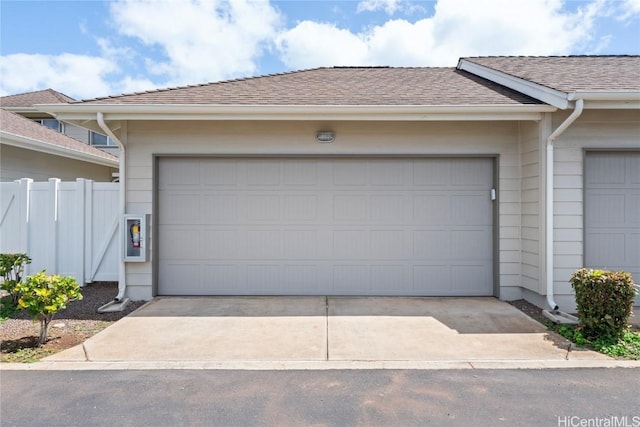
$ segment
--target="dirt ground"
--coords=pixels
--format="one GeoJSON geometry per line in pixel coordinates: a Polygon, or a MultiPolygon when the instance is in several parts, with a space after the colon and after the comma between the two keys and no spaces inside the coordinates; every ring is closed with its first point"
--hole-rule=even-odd
{"type": "Polygon", "coordinates": [[[48,333],[48,340],[42,347],[38,347],[38,339],[40,327],[38,322],[34,322],[26,311],[18,311],[5,321],[0,324],[0,352],[2,362],[31,362],[79,344],[121,318],[143,305],[143,301],[130,302],[123,312],[99,314],[96,309],[112,300],[118,294],[117,283],[109,282],[98,282],[84,286],[81,291],[84,299],[71,302],[66,309],[56,314],[50,325],[48,333]]]}
{"type": "MultiPolygon", "coordinates": [[[[51,323],[48,334],[48,341],[41,347],[37,346],[40,325],[31,319],[26,311],[18,311],[8,319],[0,324],[0,350],[2,362],[32,362],[79,344],[143,305],[143,301],[130,302],[125,311],[121,312],[101,314],[97,313],[97,309],[113,299],[117,293],[117,283],[109,282],[98,282],[82,287],[83,300],[71,302],[66,309],[57,314],[51,323]]],[[[542,316],[541,309],[523,300],[508,302],[538,322],[544,323],[546,319],[542,316]]]]}

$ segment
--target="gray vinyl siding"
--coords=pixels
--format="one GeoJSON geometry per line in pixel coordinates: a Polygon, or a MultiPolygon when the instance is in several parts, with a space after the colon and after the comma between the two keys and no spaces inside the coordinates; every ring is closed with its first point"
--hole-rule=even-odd
{"type": "MultiPolygon", "coordinates": [[[[143,121],[124,123],[119,133],[128,146],[126,154],[127,174],[127,213],[153,214],[154,155],[206,155],[211,156],[276,155],[302,155],[391,156],[395,155],[470,156],[497,156],[498,193],[496,281],[500,298],[510,300],[524,297],[542,306],[546,289],[544,262],[544,183],[545,137],[566,119],[570,111],[549,114],[539,122],[428,122],[424,123],[340,122],[331,125],[337,136],[334,144],[316,144],[313,133],[327,123],[297,122],[171,122],[143,121]]],[[[640,111],[586,110],[578,120],[555,141],[554,264],[555,299],[562,309],[571,310],[576,307],[568,280],[572,272],[584,265],[583,188],[584,150],[640,148],[640,111]]],[[[155,282],[152,263],[129,263],[126,268],[128,292],[130,297],[149,299],[153,296],[155,282]]]]}
{"type": "Polygon", "coordinates": [[[543,160],[544,152],[541,148],[540,139],[540,123],[522,123],[520,128],[521,134],[521,151],[520,155],[522,166],[521,189],[522,193],[521,238],[521,257],[522,287],[538,293],[541,288],[541,255],[540,251],[541,217],[542,200],[545,194],[541,190],[541,178],[544,173],[544,165],[543,160]]]}
{"type": "MultiPolygon", "coordinates": [[[[570,310],[576,307],[569,279],[574,271],[584,266],[584,159],[586,150],[611,150],[640,149],[640,111],[634,110],[615,111],[611,110],[586,110],[583,114],[555,143],[555,153],[554,176],[555,181],[554,204],[554,284],[557,303],[570,310]]],[[[554,129],[565,119],[568,113],[564,112],[554,115],[554,129]]]]}
{"type": "MultiPolygon", "coordinates": [[[[499,195],[497,241],[500,259],[496,267],[496,283],[500,299],[521,299],[520,235],[521,205],[519,130],[517,122],[387,122],[337,122],[330,125],[336,134],[336,141],[332,144],[317,144],[314,139],[315,131],[327,123],[303,122],[207,122],[175,121],[169,122],[140,121],[124,123],[119,134],[128,146],[126,153],[127,177],[127,212],[139,214],[149,213],[153,224],[153,155],[180,155],[238,156],[256,154],[267,156],[282,155],[404,156],[408,155],[457,156],[497,156],[497,168],[499,195]]],[[[152,241],[150,263],[128,263],[126,267],[127,293],[132,298],[150,299],[153,295],[154,275],[152,265],[155,255],[152,241]]]]}

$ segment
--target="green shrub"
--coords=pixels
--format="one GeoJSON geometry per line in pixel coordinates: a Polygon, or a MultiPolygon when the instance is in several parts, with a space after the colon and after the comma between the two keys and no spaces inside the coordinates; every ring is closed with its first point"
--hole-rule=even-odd
{"type": "Polygon", "coordinates": [[[17,253],[13,254],[0,254],[0,277],[2,277],[2,281],[1,288],[10,294],[14,306],[18,302],[19,295],[16,289],[17,284],[21,281],[25,266],[31,263],[31,259],[24,253],[17,253]]]}
{"type": "Polygon", "coordinates": [[[580,323],[578,329],[586,339],[592,340],[600,338],[613,340],[622,337],[628,328],[628,321],[633,309],[633,301],[637,293],[634,288],[633,279],[629,273],[600,270],[585,269],[583,268],[573,273],[570,281],[576,295],[577,313],[580,323]]]}
{"type": "Polygon", "coordinates": [[[18,307],[26,310],[34,317],[34,321],[39,321],[41,326],[40,330],[39,345],[45,344],[49,325],[55,314],[60,310],[65,309],[69,302],[82,299],[79,286],[73,277],[66,277],[54,275],[46,275],[43,271],[35,275],[28,276],[25,281],[18,284],[17,288],[20,294],[18,302],[18,307]]]}

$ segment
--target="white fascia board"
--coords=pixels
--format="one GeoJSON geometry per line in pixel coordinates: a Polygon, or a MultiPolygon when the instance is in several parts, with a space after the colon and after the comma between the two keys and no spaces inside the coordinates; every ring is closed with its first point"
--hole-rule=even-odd
{"type": "Polygon", "coordinates": [[[572,101],[578,99],[583,99],[586,101],[640,101],[640,91],[632,91],[577,91],[573,92],[568,95],[568,100],[572,101]]]}
{"type": "Polygon", "coordinates": [[[36,108],[32,106],[16,107],[7,107],[3,106],[2,109],[12,112],[17,113],[19,113],[42,112],[36,108]]]}
{"type": "Polygon", "coordinates": [[[0,143],[20,148],[27,149],[44,153],[97,164],[114,168],[118,168],[119,163],[118,160],[112,160],[104,158],[87,153],[33,139],[2,131],[0,131],[0,143]]]}
{"type": "Polygon", "coordinates": [[[299,105],[286,106],[266,105],[173,105],[94,104],[76,105],[39,105],[40,110],[52,113],[61,120],[78,123],[84,120],[93,121],[97,112],[102,112],[105,116],[105,120],[277,120],[333,120],[340,121],[351,120],[404,121],[452,120],[459,121],[486,120],[540,120],[542,113],[553,112],[558,108],[540,104],[530,105],[445,105],[430,106],[426,105],[410,106],[321,106],[299,105]]]}
{"type": "Polygon", "coordinates": [[[633,109],[640,109],[640,100],[636,101],[596,101],[586,100],[585,103],[585,109],[633,109]]]}
{"type": "Polygon", "coordinates": [[[568,99],[571,101],[579,99],[583,99],[585,102],[585,108],[596,109],[640,109],[640,91],[576,91],[569,94],[568,99]]]}
{"type": "Polygon", "coordinates": [[[571,106],[568,99],[568,94],[562,91],[557,90],[489,68],[460,58],[457,69],[463,70],[529,96],[556,107],[560,109],[566,109],[571,106]]]}

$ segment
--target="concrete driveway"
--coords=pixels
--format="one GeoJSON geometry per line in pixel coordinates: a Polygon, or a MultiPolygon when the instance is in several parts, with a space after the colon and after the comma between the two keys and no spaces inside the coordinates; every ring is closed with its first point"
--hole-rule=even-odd
{"type": "Polygon", "coordinates": [[[356,362],[401,363],[396,366],[410,366],[411,362],[437,362],[456,363],[522,361],[537,362],[596,361],[613,360],[599,353],[576,349],[568,351],[568,341],[547,331],[545,327],[508,304],[493,298],[415,298],[393,297],[159,297],[88,340],[84,344],[47,358],[47,361],[103,362],[254,362],[253,367],[263,363],[316,362],[313,367],[326,363],[347,367],[356,362]]]}

